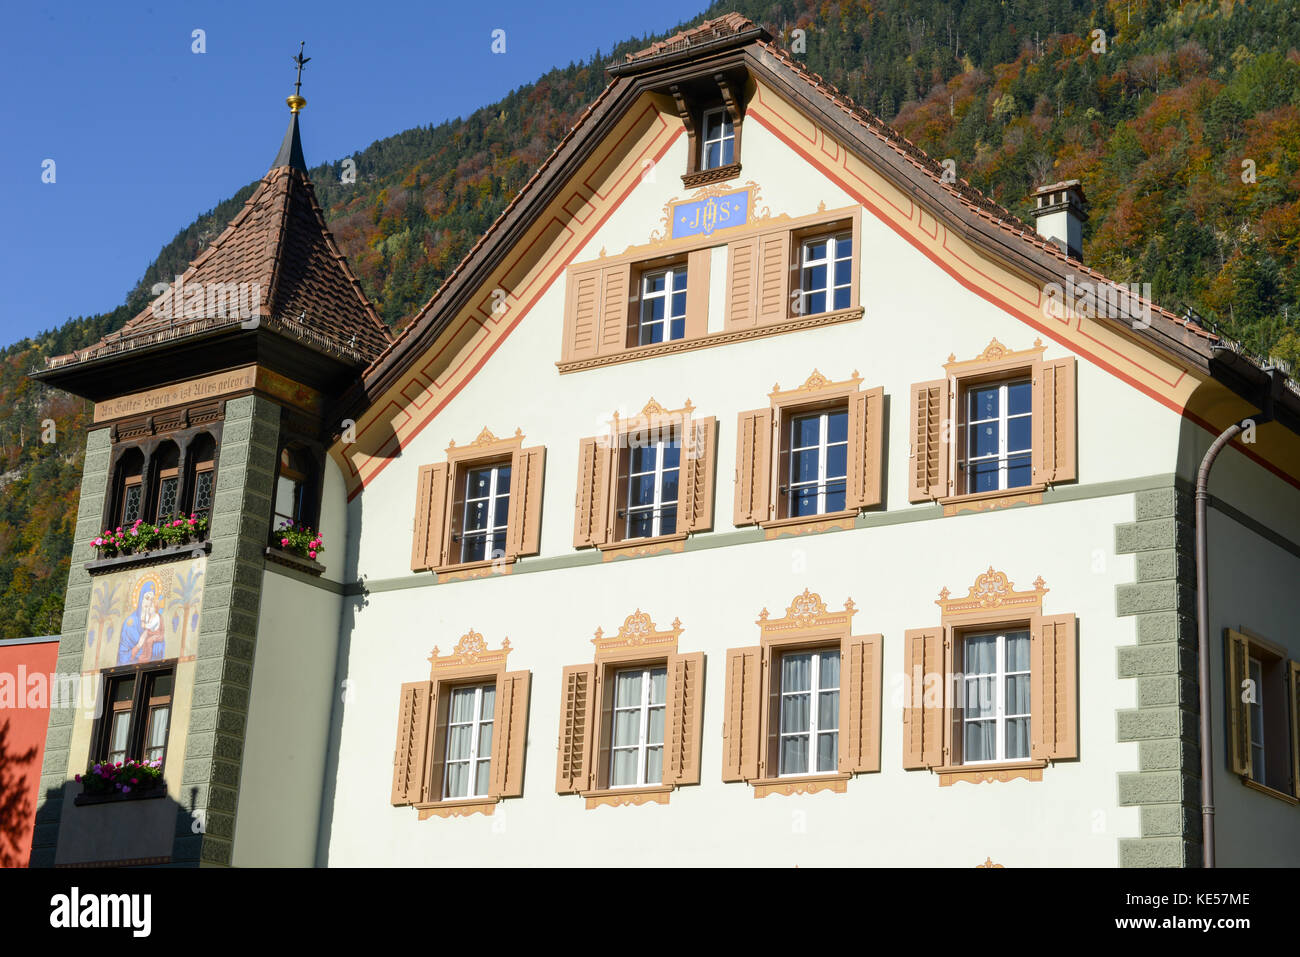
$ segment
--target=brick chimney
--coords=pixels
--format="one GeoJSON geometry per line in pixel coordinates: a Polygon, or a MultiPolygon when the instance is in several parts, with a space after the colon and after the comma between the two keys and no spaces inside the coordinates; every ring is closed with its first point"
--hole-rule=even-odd
{"type": "Polygon", "coordinates": [[[1079,180],[1069,180],[1037,188],[1032,195],[1034,202],[1033,214],[1038,234],[1044,239],[1054,243],[1072,258],[1082,261],[1082,226],[1087,219],[1086,200],[1079,180]]]}

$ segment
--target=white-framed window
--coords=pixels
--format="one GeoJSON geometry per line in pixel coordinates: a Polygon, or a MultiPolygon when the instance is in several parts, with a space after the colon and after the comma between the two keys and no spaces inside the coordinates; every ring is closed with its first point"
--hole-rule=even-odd
{"type": "Polygon", "coordinates": [[[449,706],[446,746],[445,774],[443,799],[486,796],[489,792],[495,698],[496,690],[495,683],[453,689],[449,706]]]}
{"type": "Polygon", "coordinates": [[[966,635],[963,642],[965,697],[963,713],[963,763],[970,764],[1027,759],[1030,755],[1031,702],[1030,697],[1030,638],[1028,630],[966,635]]]}
{"type": "Polygon", "coordinates": [[[1028,378],[970,385],[965,392],[965,456],[962,465],[966,477],[965,492],[972,493],[1009,489],[1030,485],[1032,480],[1032,382],[1028,378]]]}
{"type": "Polygon", "coordinates": [[[704,134],[701,146],[701,171],[729,165],[734,162],[735,138],[733,123],[730,113],[725,107],[706,110],[703,115],[703,126],[704,134]]]}
{"type": "Polygon", "coordinates": [[[789,517],[823,514],[845,510],[847,486],[848,424],[847,408],[792,416],[788,435],[789,463],[787,498],[789,517]]]}
{"type": "Polygon", "coordinates": [[[1249,675],[1253,688],[1253,700],[1248,701],[1248,708],[1250,731],[1250,745],[1252,758],[1251,771],[1251,780],[1262,783],[1267,780],[1266,768],[1265,729],[1264,681],[1262,661],[1255,657],[1249,657],[1249,675]]]}
{"type": "Polygon", "coordinates": [[[781,776],[838,771],[838,739],[840,679],[840,653],[837,649],[820,651],[784,654],[781,658],[781,690],[779,740],[779,772],[781,776]]]}
{"type": "Polygon", "coordinates": [[[467,469],[461,542],[461,562],[467,562],[491,559],[500,554],[504,554],[508,524],[511,472],[511,466],[507,463],[467,469]]]}
{"type": "Polygon", "coordinates": [[[637,340],[639,346],[685,338],[687,271],[685,265],[665,269],[645,272],[641,277],[641,301],[637,340]]]}
{"type": "Polygon", "coordinates": [[[629,539],[673,534],[676,530],[680,468],[680,441],[675,438],[628,449],[629,462],[625,537],[629,539]]]}
{"type": "Polygon", "coordinates": [[[666,698],[666,667],[642,667],[617,672],[615,676],[611,742],[610,787],[642,786],[662,783],[666,698]]]}
{"type": "Polygon", "coordinates": [[[846,232],[816,237],[804,241],[801,246],[800,265],[801,314],[810,315],[849,307],[851,303],[852,261],[852,232],[846,232]]]}

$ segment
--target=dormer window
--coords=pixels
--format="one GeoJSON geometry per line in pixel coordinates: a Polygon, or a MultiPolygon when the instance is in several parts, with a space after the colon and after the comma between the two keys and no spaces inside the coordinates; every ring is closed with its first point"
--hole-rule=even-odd
{"type": "Polygon", "coordinates": [[[731,165],[735,160],[735,132],[732,119],[726,107],[705,110],[703,116],[703,141],[701,145],[701,170],[711,170],[731,165]]]}

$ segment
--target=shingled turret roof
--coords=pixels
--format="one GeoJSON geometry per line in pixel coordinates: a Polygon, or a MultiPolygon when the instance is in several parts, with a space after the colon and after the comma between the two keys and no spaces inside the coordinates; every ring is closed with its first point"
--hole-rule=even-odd
{"type": "Polygon", "coordinates": [[[380,355],[391,342],[388,331],[365,295],[329,231],[306,171],[298,128],[298,114],[293,114],[283,143],[271,169],[227,228],[193,261],[177,283],[114,333],[74,354],[49,360],[52,368],[99,359],[226,326],[263,327],[362,365],[380,355]]]}

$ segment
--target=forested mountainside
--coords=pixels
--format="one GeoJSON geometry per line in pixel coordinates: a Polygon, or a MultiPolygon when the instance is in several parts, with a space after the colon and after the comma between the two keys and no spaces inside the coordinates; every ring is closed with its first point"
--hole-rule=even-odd
{"type": "MultiPolygon", "coordinates": [[[[1025,219],[1031,186],[1073,177],[1083,180],[1090,203],[1084,260],[1121,282],[1151,282],[1154,299],[1173,309],[1189,308],[1257,353],[1300,361],[1300,19],[1290,3],[1273,0],[1167,3],[1150,0],[858,0],[851,2],[737,0],[716,4],[693,21],[552,71],[466,118],[398,133],[355,153],[356,183],[341,184],[342,159],[310,170],[331,228],[385,320],[397,328],[422,305],[605,85],[604,65],[688,25],[735,10],[766,26],[785,46],[798,46],[793,31],[802,30],[803,62],[935,156],[956,161],[956,173],[1025,219]]],[[[86,345],[119,326],[147,304],[150,286],[179,274],[239,210],[253,183],[199,217],[161,249],[123,305],[105,314],[76,318],[0,352],[0,637],[59,632],[88,408],[84,402],[46,389],[25,376],[46,357],[86,345]],[[55,422],[58,442],[42,442],[43,420],[55,422]]]]}

